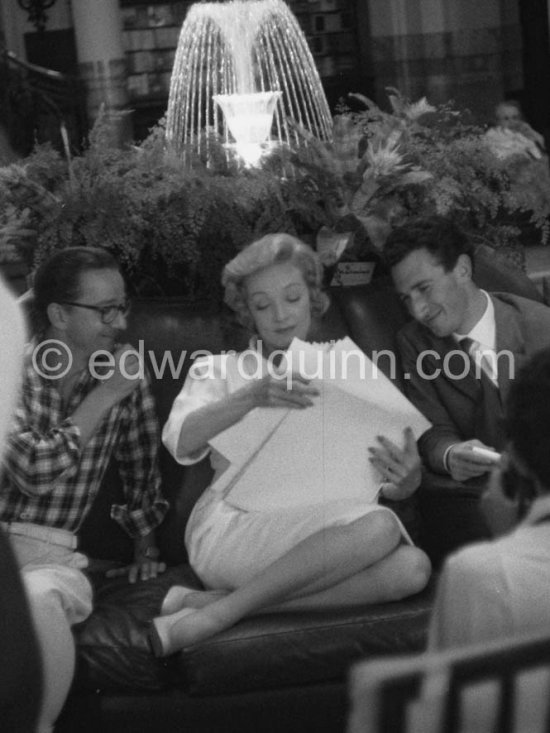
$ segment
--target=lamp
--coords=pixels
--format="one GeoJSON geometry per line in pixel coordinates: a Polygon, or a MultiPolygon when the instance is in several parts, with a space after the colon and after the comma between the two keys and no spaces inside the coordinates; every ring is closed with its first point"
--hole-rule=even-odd
{"type": "Polygon", "coordinates": [[[48,17],[45,11],[50,8],[55,4],[56,0],[17,0],[19,6],[28,13],[28,21],[32,23],[36,28],[40,32],[44,31],[48,17]]]}

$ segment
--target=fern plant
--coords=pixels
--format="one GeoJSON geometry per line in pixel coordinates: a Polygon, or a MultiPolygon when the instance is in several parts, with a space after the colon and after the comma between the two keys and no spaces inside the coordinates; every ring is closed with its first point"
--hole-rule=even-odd
{"type": "Polygon", "coordinates": [[[99,117],[84,153],[69,162],[50,147],[40,146],[22,162],[0,169],[0,260],[23,259],[31,270],[56,249],[75,245],[98,246],[111,250],[121,264],[133,293],[152,295],[176,295],[219,303],[222,266],[248,243],[268,232],[287,231],[315,245],[318,232],[350,235],[344,259],[376,259],[391,228],[414,215],[436,212],[454,217],[473,239],[503,249],[510,248],[521,234],[547,241],[550,210],[550,182],[545,161],[538,168],[518,155],[498,156],[487,142],[485,132],[450,105],[432,106],[425,100],[412,104],[395,90],[390,90],[391,109],[388,113],[363,96],[355,95],[364,106],[358,113],[342,107],[334,122],[334,138],[330,144],[318,141],[297,127],[295,133],[301,144],[295,150],[279,149],[259,169],[242,169],[208,129],[208,159],[193,158],[185,164],[167,145],[162,121],[142,144],[124,149],[113,148],[107,122],[99,117]]]}
{"type": "MultiPolygon", "coordinates": [[[[550,178],[547,158],[539,161],[517,154],[498,156],[488,142],[486,130],[472,122],[467,113],[456,109],[450,104],[433,107],[424,99],[413,104],[394,89],[389,89],[391,112],[384,111],[370,100],[360,95],[353,95],[365,108],[357,113],[342,105],[335,120],[333,143],[329,145],[315,141],[295,153],[295,166],[318,182],[323,200],[337,204],[327,207],[333,230],[340,231],[344,220],[361,228],[369,243],[381,251],[392,226],[405,223],[409,217],[437,213],[454,218],[473,240],[507,252],[514,244],[521,249],[522,241],[547,243],[550,212],[550,178]]],[[[348,248],[348,255],[358,255],[348,248]]]]}
{"type": "Polygon", "coordinates": [[[244,171],[229,163],[221,146],[209,145],[213,157],[207,162],[196,161],[190,170],[166,145],[161,123],[141,145],[121,150],[111,146],[106,123],[100,119],[92,132],[87,150],[69,164],[55,151],[48,146],[39,146],[22,164],[0,169],[0,250],[24,258],[31,270],[56,249],[77,245],[106,247],[116,255],[134,293],[153,295],[177,294],[192,299],[220,300],[219,280],[223,265],[243,247],[257,237],[269,232],[285,230],[304,236],[320,225],[315,220],[321,209],[308,200],[306,188],[299,191],[297,184],[271,169],[244,171]]]}

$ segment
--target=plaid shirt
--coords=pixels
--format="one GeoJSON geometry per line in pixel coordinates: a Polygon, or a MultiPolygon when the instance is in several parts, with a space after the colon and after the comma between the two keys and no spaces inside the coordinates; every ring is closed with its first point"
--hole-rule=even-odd
{"type": "Polygon", "coordinates": [[[98,383],[85,368],[81,374],[64,409],[55,381],[45,379],[38,374],[32,363],[32,352],[36,343],[31,343],[26,353],[22,393],[14,419],[15,425],[7,441],[0,495],[0,521],[28,522],[77,532],[98,493],[104,473],[112,456],[117,461],[126,504],[112,506],[111,515],[133,539],[148,534],[161,522],[169,506],[161,494],[157,453],[159,442],[158,427],[153,397],[147,383],[142,383],[127,397],[112,408],[99,423],[86,445],[81,445],[79,428],[74,425],[70,417],[86,396],[98,383]]]}

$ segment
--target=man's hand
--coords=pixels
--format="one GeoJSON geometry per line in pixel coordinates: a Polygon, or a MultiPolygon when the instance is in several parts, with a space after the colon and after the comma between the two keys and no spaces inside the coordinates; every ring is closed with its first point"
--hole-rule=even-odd
{"type": "Polygon", "coordinates": [[[255,407],[261,407],[305,408],[313,405],[312,397],[318,396],[319,392],[316,388],[310,385],[309,381],[297,375],[278,377],[267,375],[259,380],[255,380],[250,385],[255,407]]]}
{"type": "Polygon", "coordinates": [[[133,564],[119,568],[112,569],[106,572],[106,577],[112,578],[127,575],[129,582],[133,584],[138,580],[144,581],[155,578],[166,570],[166,563],[147,559],[134,562],[133,564]]]}
{"type": "Polygon", "coordinates": [[[114,362],[114,366],[108,368],[108,375],[102,382],[100,388],[104,390],[108,393],[115,403],[117,403],[129,395],[133,390],[137,388],[144,378],[144,366],[141,362],[139,353],[129,344],[125,344],[117,347],[113,354],[114,362]]]}
{"type": "Polygon", "coordinates": [[[476,453],[472,448],[477,447],[489,450],[495,450],[476,439],[472,439],[467,441],[455,444],[451,447],[447,455],[447,466],[450,474],[455,481],[465,481],[471,478],[483,475],[489,471],[495,464],[494,460],[485,456],[476,453]]]}
{"type": "Polygon", "coordinates": [[[135,540],[134,561],[131,565],[113,569],[106,571],[106,577],[112,578],[127,575],[130,583],[134,583],[138,580],[146,581],[155,577],[166,570],[166,563],[158,561],[159,553],[158,549],[154,544],[154,534],[150,534],[135,540]]]}
{"type": "Polygon", "coordinates": [[[74,424],[79,428],[82,445],[86,445],[93,434],[99,422],[108,411],[135,390],[144,378],[145,374],[138,352],[128,343],[117,348],[112,354],[108,354],[109,359],[99,359],[90,363],[90,369],[95,370],[91,373],[99,380],[99,384],[90,392],[75,410],[71,416],[74,424]]]}
{"type": "Polygon", "coordinates": [[[394,501],[406,499],[413,494],[420,485],[421,475],[421,461],[412,429],[408,426],[404,431],[404,444],[402,449],[384,436],[377,436],[380,447],[369,447],[370,461],[379,471],[384,479],[390,483],[384,487],[383,497],[394,501]]]}
{"type": "Polygon", "coordinates": [[[123,576],[127,575],[130,583],[134,583],[138,580],[144,581],[155,578],[166,570],[166,563],[145,558],[137,561],[130,565],[112,569],[106,572],[106,577],[110,578],[123,576]]]}

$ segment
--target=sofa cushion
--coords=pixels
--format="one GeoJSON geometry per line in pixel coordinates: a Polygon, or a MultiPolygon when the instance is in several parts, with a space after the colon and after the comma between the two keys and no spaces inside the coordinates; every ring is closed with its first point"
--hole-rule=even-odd
{"type": "Polygon", "coordinates": [[[278,688],[344,679],[351,664],[359,659],[372,656],[421,651],[425,646],[428,620],[433,598],[433,582],[422,594],[400,602],[345,608],[335,611],[264,614],[243,621],[231,629],[207,641],[183,651],[179,656],[179,666],[191,695],[215,695],[278,688]]]}
{"type": "Polygon", "coordinates": [[[106,566],[97,563],[92,572],[88,573],[94,589],[94,611],[88,619],[74,627],[77,650],[77,666],[74,685],[77,690],[158,690],[167,686],[170,675],[170,661],[156,659],[149,648],[148,631],[151,619],[159,614],[162,601],[169,588],[175,584],[200,587],[198,580],[188,564],[172,568],[155,579],[129,584],[125,578],[105,579],[106,566]]]}
{"type": "MultiPolygon", "coordinates": [[[[393,287],[392,281],[388,276],[375,281],[371,285],[345,288],[333,291],[336,299],[348,326],[348,333],[357,345],[370,357],[374,351],[395,350],[396,343],[395,338],[397,331],[408,321],[409,317],[393,287]]],[[[388,365],[381,359],[380,368],[386,372],[388,365]]]]}
{"type": "Polygon", "coordinates": [[[527,275],[516,267],[497,250],[481,243],[476,248],[474,254],[474,280],[479,287],[494,292],[506,292],[540,302],[544,302],[543,296],[527,275]]]}
{"type": "Polygon", "coordinates": [[[75,628],[78,651],[78,664],[75,687],[81,690],[158,690],[178,683],[192,695],[235,693],[343,679],[350,664],[357,659],[372,655],[418,651],[424,646],[433,586],[417,596],[401,602],[323,612],[302,612],[266,614],[245,620],[208,641],[189,648],[165,660],[154,659],[148,641],[148,630],[151,619],[158,614],[162,600],[169,587],[176,583],[197,587],[199,583],[188,565],[181,565],[154,580],[129,585],[124,579],[107,580],[94,572],[95,608],[90,618],[75,628]]]}

